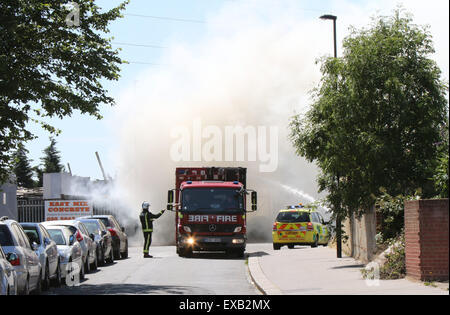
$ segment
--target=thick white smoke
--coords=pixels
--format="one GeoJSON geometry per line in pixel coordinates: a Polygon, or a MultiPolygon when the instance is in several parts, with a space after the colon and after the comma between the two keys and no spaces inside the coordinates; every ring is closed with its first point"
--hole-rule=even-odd
{"type": "MultiPolygon", "coordinates": [[[[208,35],[195,46],[173,44],[161,63],[167,65],[158,70],[153,69],[141,75],[136,85],[127,90],[118,101],[118,131],[120,147],[117,157],[119,166],[118,182],[124,198],[130,206],[129,212],[137,218],[143,200],[150,201],[154,213],[165,207],[167,191],[175,186],[175,166],[242,166],[248,168],[248,188],[256,189],[259,194],[259,211],[248,215],[248,225],[250,240],[270,240],[271,226],[278,210],[288,204],[307,203],[311,201],[309,195],[316,195],[315,167],[295,156],[288,138],[288,119],[297,111],[304,109],[307,103],[308,93],[319,80],[319,70],[315,61],[324,50],[324,39],[318,39],[310,30],[313,26],[306,22],[300,22],[286,11],[277,11],[275,7],[266,7],[264,12],[254,12],[255,5],[247,4],[229,4],[219,14],[208,21],[208,35]],[[225,126],[257,127],[278,127],[278,147],[276,152],[270,152],[277,160],[277,169],[270,173],[261,173],[259,167],[263,162],[259,161],[247,162],[206,162],[203,156],[200,162],[174,162],[170,153],[177,139],[170,136],[176,126],[186,126],[192,139],[194,131],[194,121],[201,121],[202,127],[215,126],[224,133],[225,126]],[[303,197],[288,190],[287,186],[300,188],[308,193],[303,197]]],[[[172,243],[174,238],[174,215],[166,212],[163,218],[155,222],[155,242],[162,244],[172,243]]],[[[193,138],[191,143],[191,159],[194,153],[193,138]]],[[[223,152],[228,149],[223,141],[223,152]]],[[[204,137],[202,144],[209,140],[204,137]]]]}
{"type": "MultiPolygon", "coordinates": [[[[293,114],[305,111],[309,103],[308,93],[320,80],[320,72],[316,60],[326,52],[332,53],[331,24],[317,19],[299,19],[298,4],[278,6],[278,1],[262,1],[227,2],[219,13],[207,20],[208,34],[191,45],[180,43],[168,44],[169,48],[160,63],[165,65],[157,69],[153,68],[143,72],[134,85],[124,91],[118,101],[116,125],[118,146],[116,157],[118,168],[117,181],[121,199],[127,206],[124,211],[137,222],[142,201],[148,200],[154,213],[165,207],[167,190],[175,187],[175,166],[240,166],[248,168],[248,187],[258,191],[259,211],[248,215],[249,240],[271,240],[271,226],[278,210],[287,205],[300,202],[307,203],[318,197],[316,181],[317,169],[303,159],[296,156],[288,137],[288,122],[293,114]],[[225,126],[278,127],[277,169],[273,172],[261,173],[259,167],[262,161],[242,162],[199,161],[193,162],[174,162],[170,152],[178,139],[173,137],[174,127],[184,126],[190,132],[191,160],[193,155],[195,121],[200,121],[203,127],[214,126],[224,133],[225,126]]],[[[155,222],[154,241],[159,244],[171,244],[174,239],[174,214],[166,212],[163,218],[155,222]]],[[[222,144],[222,150],[231,149],[222,144]]],[[[209,138],[203,138],[202,143],[206,143],[209,138]]]]}

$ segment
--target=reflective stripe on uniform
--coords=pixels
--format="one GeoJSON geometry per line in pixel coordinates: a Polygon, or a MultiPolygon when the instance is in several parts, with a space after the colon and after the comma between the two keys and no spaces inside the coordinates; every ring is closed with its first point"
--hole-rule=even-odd
{"type": "Polygon", "coordinates": [[[150,242],[150,240],[151,234],[148,234],[146,239],[145,242],[143,253],[146,254],[149,252],[150,242]]]}
{"type": "Polygon", "coordinates": [[[143,232],[153,232],[153,229],[143,229],[143,232]]]}
{"type": "Polygon", "coordinates": [[[148,226],[148,222],[147,217],[148,219],[148,214],[146,211],[145,216],[145,227],[144,231],[149,229],[148,226]]]}

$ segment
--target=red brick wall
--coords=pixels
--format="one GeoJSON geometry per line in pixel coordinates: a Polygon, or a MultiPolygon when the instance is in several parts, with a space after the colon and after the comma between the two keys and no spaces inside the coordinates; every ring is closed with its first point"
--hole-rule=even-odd
{"type": "Polygon", "coordinates": [[[416,279],[424,281],[445,280],[449,279],[449,199],[437,199],[435,200],[420,200],[410,201],[405,203],[405,237],[406,249],[405,247],[407,276],[416,279]]]}

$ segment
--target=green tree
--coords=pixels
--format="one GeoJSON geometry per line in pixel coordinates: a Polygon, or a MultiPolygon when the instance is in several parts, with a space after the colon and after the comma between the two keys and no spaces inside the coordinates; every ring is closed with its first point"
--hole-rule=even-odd
{"type": "Polygon", "coordinates": [[[46,173],[58,173],[64,171],[65,169],[61,162],[60,151],[57,150],[56,145],[57,143],[55,139],[51,137],[50,140],[50,145],[46,148],[45,148],[43,152],[45,157],[41,158],[41,159],[43,163],[43,171],[46,173]]]}
{"type": "Polygon", "coordinates": [[[33,169],[30,164],[30,161],[27,156],[29,152],[25,147],[23,143],[19,143],[17,150],[14,152],[13,157],[14,158],[13,171],[16,177],[16,182],[18,186],[27,188],[31,188],[35,186],[35,183],[33,179],[33,169]]]}
{"type": "Polygon", "coordinates": [[[98,7],[93,0],[78,0],[74,2],[67,0],[0,0],[0,182],[6,181],[7,173],[13,160],[11,151],[21,142],[32,140],[34,136],[27,128],[27,124],[32,121],[39,123],[53,134],[56,129],[43,121],[43,117],[60,117],[69,116],[76,110],[100,119],[99,104],[113,104],[114,100],[108,96],[100,80],[117,80],[119,76],[119,65],[124,62],[118,57],[119,51],[111,48],[111,38],[105,38],[110,23],[119,17],[127,2],[105,12],[98,7]],[[77,6],[69,6],[73,2],[77,6]]]}
{"type": "Polygon", "coordinates": [[[373,205],[383,186],[391,195],[412,195],[416,189],[421,188],[425,197],[434,194],[432,178],[437,160],[437,144],[441,139],[440,131],[448,114],[446,95],[447,86],[441,79],[441,71],[430,57],[434,50],[432,40],[427,28],[413,24],[410,16],[397,9],[392,16],[374,18],[369,28],[359,30],[352,28],[350,34],[343,42],[343,57],[322,59],[322,78],[320,84],[313,92],[313,103],[307,114],[294,116],[290,123],[290,137],[297,154],[318,165],[320,169],[318,180],[320,191],[328,191],[326,201],[336,217],[338,213],[343,217],[355,212],[360,214],[373,205]]]}
{"type": "Polygon", "coordinates": [[[438,197],[443,198],[449,198],[449,122],[448,117],[446,123],[441,132],[443,140],[438,144],[439,157],[438,161],[433,178],[438,197]]]}
{"type": "Polygon", "coordinates": [[[56,145],[57,143],[55,139],[51,137],[49,146],[43,150],[44,155],[41,159],[42,163],[42,168],[36,168],[35,170],[39,178],[39,185],[42,186],[43,182],[43,173],[59,173],[64,171],[65,169],[61,162],[60,151],[57,150],[56,145]]]}

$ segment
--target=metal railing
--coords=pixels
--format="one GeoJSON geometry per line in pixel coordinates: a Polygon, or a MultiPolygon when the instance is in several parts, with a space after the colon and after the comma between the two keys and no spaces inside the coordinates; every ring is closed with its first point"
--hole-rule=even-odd
{"type": "Polygon", "coordinates": [[[18,222],[41,222],[45,220],[45,216],[44,199],[17,199],[18,215],[18,222]]]}

